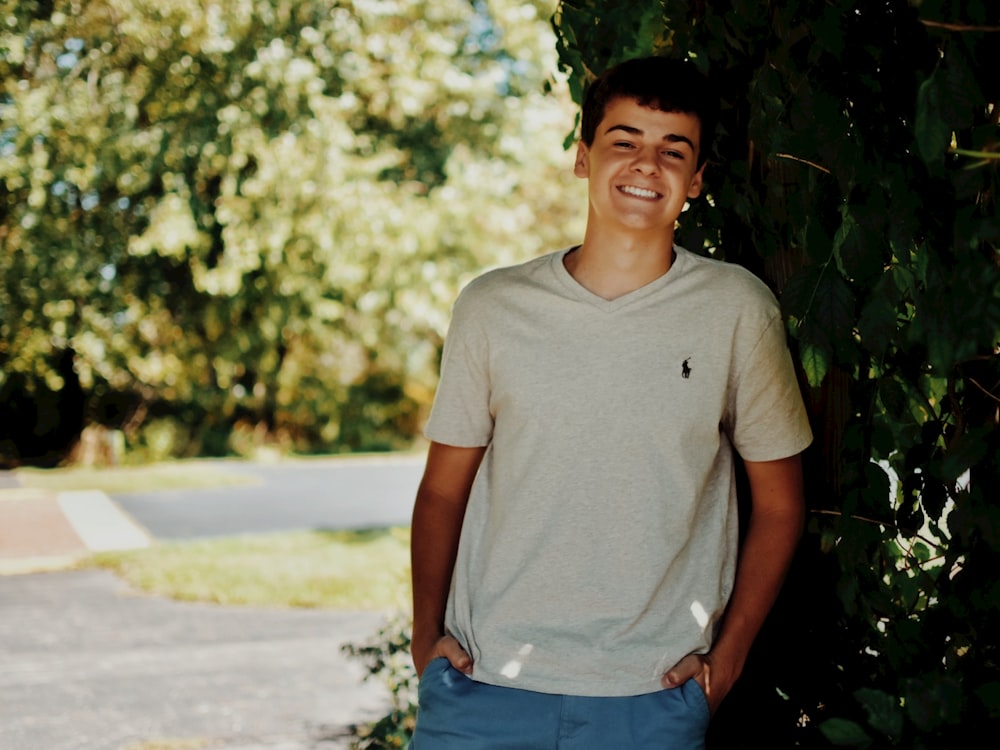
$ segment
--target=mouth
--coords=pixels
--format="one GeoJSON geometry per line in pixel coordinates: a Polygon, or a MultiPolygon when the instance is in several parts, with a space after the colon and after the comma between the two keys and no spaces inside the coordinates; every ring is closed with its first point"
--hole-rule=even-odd
{"type": "Polygon", "coordinates": [[[629,185],[621,185],[616,188],[621,192],[630,196],[645,199],[657,199],[663,196],[659,193],[652,190],[629,185]]]}

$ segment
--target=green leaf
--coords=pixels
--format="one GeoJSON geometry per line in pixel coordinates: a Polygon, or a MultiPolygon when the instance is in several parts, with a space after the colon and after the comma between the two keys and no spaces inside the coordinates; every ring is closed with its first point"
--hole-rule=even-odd
{"type": "Polygon", "coordinates": [[[962,44],[953,43],[946,48],[944,59],[944,83],[942,101],[944,109],[943,114],[952,129],[957,130],[969,128],[976,122],[976,110],[985,100],[968,61],[962,44]]]}
{"type": "Polygon", "coordinates": [[[635,32],[632,38],[633,43],[625,47],[623,57],[627,58],[648,56],[654,53],[653,44],[663,33],[663,12],[660,3],[645,3],[640,11],[640,18],[635,24],[635,32]]]}
{"type": "Polygon", "coordinates": [[[897,448],[896,440],[892,430],[883,424],[875,424],[871,428],[870,434],[873,458],[878,459],[887,459],[897,448]]]}
{"type": "Polygon", "coordinates": [[[872,744],[872,738],[865,732],[861,726],[852,721],[839,718],[832,718],[821,723],[819,727],[826,739],[836,746],[857,747],[867,747],[872,744]]]}
{"type": "Polygon", "coordinates": [[[893,377],[888,377],[880,380],[877,385],[879,398],[888,415],[898,421],[909,420],[910,400],[906,390],[899,380],[893,377]]]}
{"type": "Polygon", "coordinates": [[[843,205],[841,210],[842,218],[841,223],[834,237],[833,244],[833,252],[838,261],[841,271],[844,271],[841,257],[842,249],[850,236],[855,230],[857,225],[847,205],[843,205]]]}
{"type": "Polygon", "coordinates": [[[843,236],[838,247],[836,247],[838,267],[845,277],[857,283],[867,283],[881,276],[883,270],[885,241],[881,229],[875,229],[855,222],[852,218],[847,230],[843,236]]]}
{"type": "Polygon", "coordinates": [[[931,550],[925,543],[918,541],[913,544],[911,551],[914,558],[921,562],[925,562],[929,560],[931,556],[931,550]]]}
{"type": "Polygon", "coordinates": [[[818,45],[827,50],[836,58],[840,58],[844,48],[844,28],[843,19],[839,8],[832,4],[827,4],[823,10],[821,17],[815,20],[812,27],[818,45]]]}
{"type": "Polygon", "coordinates": [[[855,347],[853,336],[855,302],[853,293],[848,285],[830,263],[807,268],[793,276],[786,285],[781,298],[782,307],[788,317],[798,323],[796,335],[802,345],[808,345],[821,352],[802,350],[803,365],[807,356],[815,364],[819,364],[817,357],[822,356],[826,363],[826,369],[821,369],[824,376],[835,354],[843,361],[850,361],[855,347]]]}
{"type": "Polygon", "coordinates": [[[895,308],[886,296],[875,291],[867,301],[862,309],[858,322],[858,328],[861,335],[861,343],[869,351],[877,355],[881,355],[885,353],[896,336],[897,330],[897,317],[895,308]]]}
{"type": "Polygon", "coordinates": [[[977,696],[986,706],[990,716],[995,718],[1000,717],[1000,682],[989,682],[977,688],[975,692],[977,696]]]}
{"type": "Polygon", "coordinates": [[[832,348],[840,355],[853,346],[852,332],[854,327],[855,311],[855,302],[853,293],[848,285],[840,275],[828,267],[826,272],[818,277],[814,302],[807,317],[808,321],[823,330],[829,338],[832,348]]]}
{"type": "Polygon", "coordinates": [[[918,89],[915,134],[919,151],[924,162],[930,166],[942,163],[950,143],[951,129],[942,116],[941,95],[939,91],[939,77],[937,70],[934,75],[924,81],[918,89]]]}
{"type": "Polygon", "coordinates": [[[981,106],[984,99],[968,62],[959,44],[952,44],[946,50],[942,64],[937,67],[932,75],[922,83],[918,91],[915,133],[922,158],[929,166],[942,163],[951,141],[951,132],[970,127],[975,121],[975,110],[981,106]]]}
{"type": "Polygon", "coordinates": [[[810,386],[817,387],[821,384],[829,371],[832,357],[830,351],[813,343],[802,341],[799,346],[801,364],[810,386]]]}
{"type": "Polygon", "coordinates": [[[986,456],[989,449],[989,439],[992,428],[981,428],[964,433],[954,444],[949,447],[941,464],[941,478],[947,482],[954,482],[966,471],[977,464],[986,456]]]}
{"type": "Polygon", "coordinates": [[[921,678],[904,681],[904,692],[903,697],[907,715],[917,728],[925,732],[932,730],[944,724],[956,724],[960,719],[964,702],[962,687],[957,675],[947,675],[939,673],[931,673],[921,678]]]}
{"type": "Polygon", "coordinates": [[[903,713],[899,699],[885,692],[871,688],[862,688],[855,692],[854,696],[863,707],[868,715],[868,722],[871,727],[892,739],[898,739],[903,732],[903,713]]]}
{"type": "Polygon", "coordinates": [[[868,462],[864,468],[864,485],[861,508],[868,513],[885,513],[890,497],[890,480],[883,467],[874,462],[868,462]]]}

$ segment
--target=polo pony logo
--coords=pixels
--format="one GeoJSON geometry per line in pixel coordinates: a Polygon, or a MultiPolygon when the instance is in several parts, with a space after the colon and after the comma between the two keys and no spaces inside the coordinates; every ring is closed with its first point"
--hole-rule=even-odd
{"type": "Polygon", "coordinates": [[[691,358],[690,356],[683,361],[682,366],[682,377],[686,379],[690,377],[692,371],[689,362],[691,358]]]}

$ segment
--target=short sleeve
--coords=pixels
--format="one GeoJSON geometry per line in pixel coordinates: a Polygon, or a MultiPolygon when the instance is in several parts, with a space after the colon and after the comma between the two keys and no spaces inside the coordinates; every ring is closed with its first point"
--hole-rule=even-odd
{"type": "Polygon", "coordinates": [[[432,441],[460,447],[477,447],[489,444],[493,430],[493,417],[490,410],[489,346],[473,288],[466,288],[454,305],[451,324],[444,345],[439,384],[430,416],[424,430],[425,436],[432,441]]]}
{"type": "Polygon", "coordinates": [[[733,445],[744,460],[755,461],[775,460],[798,454],[812,442],[812,434],[788,346],[780,313],[774,312],[740,369],[729,403],[729,423],[733,445]]]}

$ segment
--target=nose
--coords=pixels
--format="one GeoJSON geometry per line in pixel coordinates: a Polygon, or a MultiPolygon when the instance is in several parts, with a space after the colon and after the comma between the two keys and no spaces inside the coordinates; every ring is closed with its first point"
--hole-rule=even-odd
{"type": "Polygon", "coordinates": [[[632,165],[632,169],[637,172],[642,174],[651,175],[657,172],[659,167],[656,147],[642,147],[636,150],[632,165]]]}

